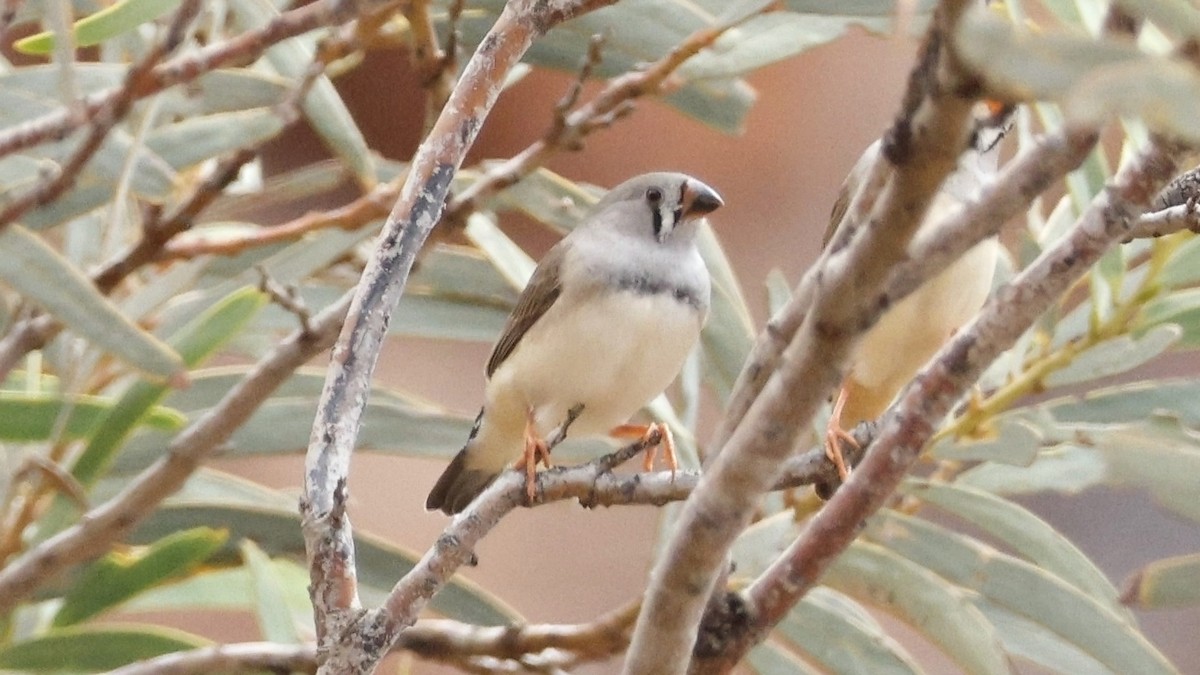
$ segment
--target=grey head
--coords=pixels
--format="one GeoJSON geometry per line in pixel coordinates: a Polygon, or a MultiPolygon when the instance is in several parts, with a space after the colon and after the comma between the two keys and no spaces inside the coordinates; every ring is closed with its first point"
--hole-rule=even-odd
{"type": "Polygon", "coordinates": [[[636,238],[655,241],[660,244],[689,244],[695,233],[695,221],[723,205],[723,201],[715,190],[697,179],[681,173],[669,172],[656,172],[636,176],[613,188],[596,204],[588,221],[589,225],[596,227],[611,227],[636,238]]]}

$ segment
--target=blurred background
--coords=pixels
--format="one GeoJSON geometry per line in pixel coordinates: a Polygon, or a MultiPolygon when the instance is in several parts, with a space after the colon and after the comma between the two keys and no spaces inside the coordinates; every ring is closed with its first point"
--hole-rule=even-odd
{"type": "MultiPolygon", "coordinates": [[[[750,76],[759,97],[739,136],[724,136],[653,101],[639,101],[633,115],[587,138],[585,150],[556,156],[548,166],[571,179],[608,187],[632,175],[651,170],[679,170],[698,176],[721,192],[727,205],[711,218],[747,292],[758,326],[765,317],[764,275],[778,267],[792,284],[817,256],[829,212],[842,179],[865,146],[880,135],[895,112],[916,47],[914,42],[853,31],[847,37],[750,76]]],[[[625,507],[588,511],[571,502],[512,513],[478,547],[479,566],[459,572],[495,593],[532,622],[586,622],[635,598],[644,586],[652,560],[659,511],[651,507],[625,507]]],[[[1072,498],[1045,497],[1025,502],[1081,546],[1116,583],[1147,560],[1200,549],[1200,532],[1159,511],[1139,494],[1094,491],[1072,498]]],[[[443,514],[424,512],[424,498],[444,464],[360,454],[353,459],[351,514],[355,526],[414,551],[423,551],[449,521],[443,514]]],[[[371,52],[364,65],[335,81],[371,145],[392,159],[408,158],[419,143],[424,109],[422,90],[404,52],[371,52]]],[[[474,415],[481,400],[489,345],[395,339],[376,373],[378,382],[416,392],[464,414],[474,415]]],[[[502,96],[466,163],[509,157],[545,133],[554,105],[572,81],[568,75],[537,70],[502,96]]],[[[1200,612],[1178,611],[1142,616],[1148,634],[1183,671],[1200,673],[1200,612]]],[[[301,458],[218,462],[218,466],[280,488],[299,490],[301,458]]],[[[327,157],[317,137],[303,127],[287,132],[267,156],[269,172],[327,157]]],[[[536,258],[555,242],[552,233],[507,215],[501,225],[536,258]]],[[[219,638],[243,638],[255,629],[251,618],[234,622],[214,616],[194,618],[206,626],[188,626],[219,638]]],[[[952,666],[911,641],[909,646],[936,672],[955,672],[952,666]]],[[[617,672],[617,662],[588,667],[587,673],[617,672]]],[[[445,672],[439,668],[417,663],[415,673],[445,672]]]]}

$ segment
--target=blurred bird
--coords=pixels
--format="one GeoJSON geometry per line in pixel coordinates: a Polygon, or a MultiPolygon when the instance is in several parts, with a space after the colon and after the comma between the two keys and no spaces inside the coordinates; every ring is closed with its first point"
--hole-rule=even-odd
{"type": "Polygon", "coordinates": [[[663,450],[670,468],[675,469],[673,446],[665,426],[625,424],[631,416],[673,382],[698,337],[707,315],[710,298],[710,276],[696,246],[695,235],[700,218],[723,205],[717,193],[699,180],[679,173],[652,173],[630,179],[610,191],[583,222],[544,256],[519,298],[488,361],[485,402],[465,447],[457,454],[430,492],[425,507],[451,514],[460,512],[509,465],[526,471],[526,491],[532,501],[536,491],[535,469],[539,460],[549,467],[549,454],[544,438],[565,421],[571,408],[582,406],[569,431],[574,435],[610,434],[625,437],[645,437],[655,428],[663,433],[663,450]]]}
{"type": "MultiPolygon", "coordinates": [[[[842,455],[840,442],[858,445],[847,431],[859,423],[877,418],[927,361],[983,306],[991,287],[999,246],[997,239],[991,237],[977,245],[886,312],[863,337],[850,358],[847,375],[836,398],[826,432],[825,449],[843,482],[851,472],[842,455]]],[[[969,197],[997,170],[1000,140],[1009,110],[990,103],[976,128],[971,148],[961,157],[957,169],[943,182],[914,238],[913,242],[931,236],[944,217],[969,197]]],[[[880,154],[879,140],[866,149],[842,185],[825,238],[826,246],[832,240],[852,197],[880,154]]]]}

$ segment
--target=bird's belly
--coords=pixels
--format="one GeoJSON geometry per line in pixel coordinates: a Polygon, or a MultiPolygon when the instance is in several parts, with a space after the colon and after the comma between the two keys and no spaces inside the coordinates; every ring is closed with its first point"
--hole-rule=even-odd
{"type": "Polygon", "coordinates": [[[863,387],[878,390],[885,395],[888,402],[945,342],[979,310],[988,295],[999,244],[994,238],[979,244],[884,314],[876,325],[864,336],[851,361],[851,376],[863,387]]]}
{"type": "Polygon", "coordinates": [[[640,295],[622,292],[602,295],[551,316],[549,312],[523,338],[514,353],[497,370],[489,384],[489,400],[496,396],[521,400],[522,408],[534,410],[538,431],[545,436],[561,423],[572,406],[583,404],[583,411],[570,430],[573,436],[603,433],[625,421],[671,383],[698,337],[702,319],[697,309],[668,295],[640,295]]]}

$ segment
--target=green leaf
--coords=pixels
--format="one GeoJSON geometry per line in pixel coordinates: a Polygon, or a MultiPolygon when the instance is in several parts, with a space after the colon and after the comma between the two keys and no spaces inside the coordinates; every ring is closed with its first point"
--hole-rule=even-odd
{"type": "Polygon", "coordinates": [[[1118,428],[1098,435],[1095,440],[1097,449],[1102,452],[1108,463],[1108,476],[1122,484],[1144,488],[1163,508],[1200,523],[1200,500],[1196,500],[1196,485],[1195,476],[1200,475],[1200,433],[1194,432],[1181,426],[1178,420],[1165,417],[1151,417],[1142,423],[1118,428]]]}
{"type": "Polygon", "coordinates": [[[1020,615],[1005,609],[980,597],[975,604],[995,628],[1005,650],[1015,657],[1026,660],[1043,667],[1050,672],[1070,674],[1079,673],[1111,673],[1108,669],[1073,645],[1063,640],[1044,627],[1020,615]]]}
{"type": "Polygon", "coordinates": [[[204,561],[225,543],[226,536],[224,532],[207,527],[198,527],[189,530],[170,534],[141,550],[110,553],[88,566],[66,596],[52,623],[56,628],[78,623],[116,606],[173,577],[185,576],[204,561]]]}
{"type": "MultiPolygon", "coordinates": [[[[188,367],[194,367],[211,355],[240,330],[267,301],[266,295],[249,286],[229,295],[195,318],[169,339],[169,343],[176,349],[188,367]]],[[[102,473],[133,429],[151,408],[161,400],[168,390],[165,385],[141,381],[133,384],[124,394],[73,466],[72,473],[84,486],[91,485],[102,473]]]]}
{"type": "Polygon", "coordinates": [[[1159,356],[1180,340],[1183,332],[1179,326],[1172,324],[1158,324],[1136,337],[1125,335],[1102,342],[1081,353],[1067,366],[1048,375],[1043,382],[1048,387],[1057,387],[1091,381],[1133,370],[1159,356]]]}
{"type": "MultiPolygon", "coordinates": [[[[25,443],[51,440],[57,437],[66,440],[78,440],[88,438],[111,410],[114,404],[113,400],[106,397],[49,393],[23,393],[16,391],[0,391],[0,441],[25,443]]],[[[162,406],[153,406],[139,423],[151,428],[166,431],[177,431],[188,420],[181,412],[162,406]]]]}
{"type": "MultiPolygon", "coordinates": [[[[304,560],[304,545],[294,498],[240,482],[238,489],[248,495],[255,491],[263,494],[249,503],[232,499],[224,485],[229,480],[214,472],[207,472],[200,480],[193,479],[180,498],[173,498],[146,520],[131,537],[134,542],[151,541],[167,533],[200,525],[218,523],[230,530],[231,540],[250,539],[272,557],[284,556],[296,560],[304,560]],[[211,494],[211,499],[196,500],[202,494],[211,494]]],[[[364,604],[378,604],[398,579],[409,571],[420,556],[360,531],[355,536],[358,577],[364,604]]],[[[446,616],[478,625],[505,625],[519,618],[516,612],[469,581],[456,576],[430,602],[431,609],[446,616]]]]}
{"type": "Polygon", "coordinates": [[[76,627],[49,631],[31,639],[0,646],[0,668],[32,672],[93,672],[110,670],[138,661],[178,651],[190,650],[210,644],[206,639],[182,631],[154,626],[129,625],[125,626],[110,625],[103,627],[76,627]]]}
{"type": "Polygon", "coordinates": [[[712,294],[709,318],[701,333],[701,344],[703,348],[706,378],[723,402],[727,399],[753,345],[756,334],[748,307],[733,269],[712,228],[705,221],[697,231],[697,244],[712,278],[712,294]]]}
{"type": "MultiPolygon", "coordinates": [[[[341,97],[327,75],[322,74],[315,79],[303,101],[302,108],[307,119],[317,133],[340,159],[353,169],[361,185],[368,189],[374,186],[377,180],[374,156],[341,97]]],[[[305,40],[293,39],[277,43],[265,52],[266,59],[275,70],[297,83],[306,77],[306,71],[314,58],[315,50],[306,46],[305,40]]],[[[230,4],[233,16],[243,29],[258,28],[277,18],[280,11],[268,0],[233,0],[230,4]]]]}
{"type": "Polygon", "coordinates": [[[920,519],[886,510],[874,516],[868,523],[866,536],[911,561],[954,583],[973,590],[996,604],[1031,620],[1079,648],[1116,673],[1172,674],[1176,670],[1140,633],[1132,623],[1103,604],[1041,568],[1007,555],[972,539],[920,519]]]}
{"type": "Polygon", "coordinates": [[[249,573],[256,615],[263,639],[276,643],[299,644],[303,639],[298,630],[291,611],[285,599],[286,595],[269,557],[252,540],[243,540],[239,546],[244,565],[249,573]]]}
{"type": "MultiPolygon", "coordinates": [[[[487,202],[487,208],[499,211],[510,210],[519,211],[560,233],[564,233],[572,229],[585,218],[591,206],[596,202],[598,192],[561,176],[543,167],[536,170],[501,192],[487,202]]],[[[484,170],[491,170],[501,162],[495,161],[482,162],[484,170]]]]}
{"type": "Polygon", "coordinates": [[[1008,661],[998,643],[995,631],[970,600],[968,594],[927,569],[876,544],[857,541],[839,557],[822,578],[822,582],[852,596],[871,603],[900,617],[937,645],[966,672],[997,675],[1010,672],[1008,661]]]}
{"type": "Polygon", "coordinates": [[[1128,604],[1141,610],[1182,608],[1195,606],[1200,603],[1200,554],[1189,554],[1155,561],[1139,569],[1127,583],[1121,598],[1128,604]]]}
{"type": "Polygon", "coordinates": [[[177,123],[155,129],[145,139],[146,147],[161,157],[175,169],[180,170],[196,165],[205,160],[245,147],[257,146],[280,133],[284,127],[284,121],[275,109],[265,107],[203,116],[189,117],[177,123]]]}
{"type": "Polygon", "coordinates": [[[1194,288],[1168,294],[1151,301],[1143,307],[1137,318],[1136,325],[1140,331],[1147,327],[1166,323],[1177,324],[1182,330],[1180,346],[1188,348],[1200,347],[1200,289],[1194,288]]]}
{"type": "Polygon", "coordinates": [[[980,461],[997,462],[1019,466],[1026,466],[1033,462],[1045,436],[1039,427],[1025,418],[1023,411],[998,416],[990,422],[987,437],[980,439],[966,439],[944,438],[937,442],[929,451],[933,458],[957,461],[980,461]]]}
{"type": "Polygon", "coordinates": [[[1097,41],[1066,33],[1020,33],[983,10],[967,14],[962,23],[957,43],[964,60],[981,72],[991,87],[1002,89],[1007,96],[1023,100],[1053,100],[1062,103],[1067,120],[1089,126],[1097,125],[1112,117],[1130,116],[1139,118],[1152,130],[1193,139],[1200,138],[1200,123],[1193,111],[1194,101],[1200,97],[1200,77],[1187,65],[1167,58],[1145,54],[1132,45],[1115,41],[1097,41]]]}
{"type": "MultiPolygon", "coordinates": [[[[81,47],[92,46],[131,30],[144,23],[150,22],[172,10],[179,4],[180,0],[118,0],[118,1],[76,22],[72,28],[74,45],[81,47]]],[[[48,31],[29,36],[17,41],[13,46],[17,51],[32,55],[43,55],[52,53],[55,43],[55,36],[53,32],[48,31]]]]}
{"type": "Polygon", "coordinates": [[[1139,422],[1154,414],[1170,414],[1178,417],[1183,423],[1193,427],[1200,427],[1200,381],[1189,379],[1166,379],[1162,380],[1141,381],[1092,390],[1080,396],[1070,396],[1053,399],[1040,405],[1061,423],[1118,424],[1139,422]]]}
{"type": "Polygon", "coordinates": [[[957,485],[972,487],[997,494],[1012,495],[1032,494],[1049,491],[1075,494],[1106,481],[1108,468],[1103,454],[1093,449],[1067,445],[1041,451],[1035,461],[1027,467],[1006,466],[999,464],[982,464],[959,475],[957,485]]]}
{"type": "Polygon", "coordinates": [[[778,268],[772,268],[768,273],[765,280],[767,295],[767,303],[768,313],[773,316],[792,298],[792,289],[786,278],[778,268]]]}
{"type": "Polygon", "coordinates": [[[771,641],[767,640],[757,646],[747,655],[746,660],[759,675],[818,675],[819,671],[808,664],[799,657],[771,641]]]}
{"type": "Polygon", "coordinates": [[[39,237],[23,227],[13,224],[0,233],[0,247],[5,253],[0,259],[0,277],[22,295],[39,304],[56,318],[100,348],[115,355],[136,368],[163,380],[182,377],[184,364],[179,355],[168,346],[127,320],[111,302],[95,288],[91,281],[39,237]]]}
{"type": "Polygon", "coordinates": [[[197,572],[175,582],[169,582],[148,590],[132,599],[121,608],[125,613],[146,612],[185,612],[203,610],[228,611],[239,611],[252,609],[254,601],[249,573],[244,567],[233,567],[197,572]]]}
{"type": "Polygon", "coordinates": [[[523,289],[532,275],[536,265],[535,261],[527,254],[500,229],[493,215],[477,212],[469,216],[464,233],[473,244],[478,247],[501,275],[515,289],[523,289]]]}
{"type": "Polygon", "coordinates": [[[964,486],[938,483],[911,478],[902,485],[901,492],[961,518],[1008,545],[1031,562],[1071,584],[1093,598],[1106,604],[1111,612],[1124,613],[1117,600],[1117,591],[1095,564],[1069,540],[1032,512],[1017,504],[983,491],[964,486]]]}
{"type": "Polygon", "coordinates": [[[1200,282],[1200,236],[1189,236],[1178,248],[1173,251],[1164,266],[1158,278],[1159,283],[1165,286],[1175,288],[1183,288],[1200,282]]]}
{"type": "Polygon", "coordinates": [[[677,72],[683,77],[689,79],[728,78],[740,76],[840,38],[853,25],[862,21],[857,18],[809,15],[786,12],[771,12],[750,18],[743,23],[726,31],[712,46],[686,62],[677,72]]]}
{"type": "Polygon", "coordinates": [[[870,673],[874,675],[915,675],[920,669],[899,643],[887,635],[873,618],[854,602],[829,588],[817,587],[811,590],[777,627],[776,633],[808,655],[828,673],[870,673]]]}

